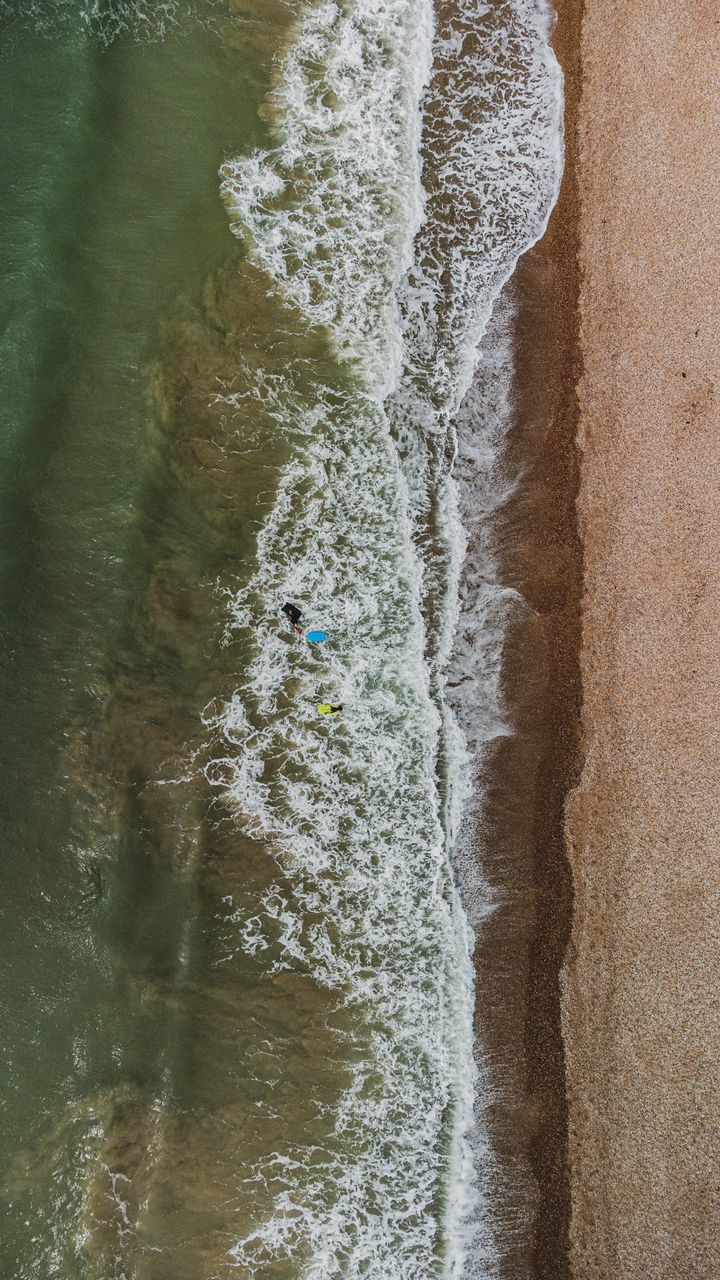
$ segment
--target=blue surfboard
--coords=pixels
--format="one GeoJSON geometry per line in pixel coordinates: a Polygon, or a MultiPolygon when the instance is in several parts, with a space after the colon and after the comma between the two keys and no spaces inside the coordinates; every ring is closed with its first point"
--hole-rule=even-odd
{"type": "Polygon", "coordinates": [[[306,634],[306,639],[312,643],[319,643],[324,641],[328,638],[326,632],[321,630],[309,631],[306,634]]]}

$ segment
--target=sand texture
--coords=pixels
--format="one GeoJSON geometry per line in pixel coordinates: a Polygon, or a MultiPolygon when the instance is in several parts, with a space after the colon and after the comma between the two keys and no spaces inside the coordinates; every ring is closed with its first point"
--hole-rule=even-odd
{"type": "Polygon", "coordinates": [[[720,809],[720,547],[718,298],[720,272],[720,11],[715,0],[670,6],[657,0],[586,0],[581,43],[582,71],[578,142],[580,214],[580,530],[584,551],[582,775],[567,804],[566,837],[574,884],[573,926],[563,977],[563,1022],[568,1080],[572,1274],[578,1280],[708,1280],[720,1274],[720,1147],[718,1119],[720,1092],[720,861],[717,850],[720,809]]]}

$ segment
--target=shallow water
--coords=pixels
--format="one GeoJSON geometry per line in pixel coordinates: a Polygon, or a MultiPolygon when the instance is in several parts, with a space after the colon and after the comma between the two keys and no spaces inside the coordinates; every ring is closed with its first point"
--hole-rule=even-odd
{"type": "MultiPolygon", "coordinates": [[[[99,1178],[107,1129],[118,1109],[139,1110],[173,1072],[172,1059],[191,1020],[163,991],[179,982],[183,949],[199,924],[188,879],[119,801],[128,767],[142,774],[144,762],[135,760],[142,722],[103,729],[110,689],[131,688],[137,705],[143,647],[138,611],[163,539],[176,546],[190,542],[162,513],[173,509],[166,447],[153,410],[150,371],[160,352],[162,327],[185,299],[199,301],[208,273],[233,254],[218,190],[217,170],[228,150],[261,140],[263,131],[254,109],[263,74],[247,69],[228,41],[195,23],[152,45],[130,37],[105,44],[66,8],[40,25],[27,8],[3,15],[1,172],[11,176],[1,216],[0,237],[9,265],[3,292],[0,518],[2,522],[2,777],[4,926],[0,939],[3,993],[3,1189],[13,1205],[0,1245],[4,1275],[109,1274],[79,1247],[99,1178]],[[113,760],[103,777],[97,766],[106,756],[113,760]]],[[[128,1142],[142,1142],[142,1126],[130,1121],[128,1142]]]]}
{"type": "Polygon", "coordinates": [[[479,55],[469,8],[409,0],[264,6],[95,4],[85,11],[59,0],[55,6],[0,6],[9,195],[0,226],[10,265],[4,315],[2,440],[3,809],[7,924],[0,941],[4,1011],[2,1190],[13,1223],[0,1244],[3,1271],[18,1277],[144,1278],[453,1276],[495,1274],[498,1245],[488,1212],[481,1127],[473,1134],[472,939],[453,870],[454,843],[467,788],[468,754],[443,695],[463,541],[452,478],[453,424],[493,300],[521,249],[540,233],[558,182],[558,86],[540,7],[496,5],[479,55]],[[282,624],[279,605],[295,598],[329,643],[313,649],[282,624]],[[317,718],[316,702],[343,701],[340,720],[317,718]],[[489,167],[478,205],[478,164],[489,167]]]}

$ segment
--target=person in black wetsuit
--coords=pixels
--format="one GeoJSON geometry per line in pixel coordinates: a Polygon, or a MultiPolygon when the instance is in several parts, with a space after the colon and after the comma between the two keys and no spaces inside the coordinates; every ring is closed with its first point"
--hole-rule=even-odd
{"type": "Polygon", "coordinates": [[[302,614],[300,609],[295,605],[289,602],[283,603],[282,610],[298,635],[303,635],[303,628],[300,624],[302,614]]]}

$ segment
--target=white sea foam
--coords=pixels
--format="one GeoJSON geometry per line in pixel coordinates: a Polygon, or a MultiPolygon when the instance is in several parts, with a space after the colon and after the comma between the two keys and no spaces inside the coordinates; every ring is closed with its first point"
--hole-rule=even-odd
{"type": "Polygon", "coordinates": [[[0,0],[0,19],[12,24],[26,26],[51,40],[81,31],[106,46],[121,38],[143,43],[155,43],[175,34],[190,25],[207,25],[227,7],[227,0],[0,0]]]}
{"type": "Polygon", "coordinates": [[[268,106],[278,139],[275,150],[230,161],[224,166],[222,190],[237,234],[247,243],[252,258],[311,322],[328,328],[342,357],[361,364],[379,392],[387,393],[397,379],[402,358],[396,288],[411,263],[413,238],[422,215],[419,98],[430,72],[432,13],[430,0],[365,0],[349,5],[322,0],[303,13],[277,73],[268,106]]]}
{"type": "MultiPolygon", "coordinates": [[[[494,900],[480,873],[470,819],[482,809],[481,796],[469,803],[471,770],[461,765],[480,758],[486,743],[510,730],[501,693],[501,662],[507,618],[520,601],[499,583],[488,533],[496,511],[508,497],[508,482],[498,463],[508,425],[512,367],[508,317],[501,319],[490,350],[480,351],[491,315],[521,253],[541,238],[558,192],[562,171],[562,75],[548,42],[553,12],[542,0],[513,0],[494,6],[459,0],[445,7],[435,49],[435,72],[425,105],[425,178],[429,191],[425,220],[416,239],[414,262],[401,291],[406,373],[387,407],[414,498],[410,513],[421,555],[423,610],[437,638],[427,657],[438,699],[446,708],[445,756],[451,777],[450,821],[454,835],[456,875],[469,918],[479,928],[494,900]],[[472,394],[473,375],[483,357],[484,375],[472,394]],[[453,463],[460,456],[458,480],[448,467],[448,453],[453,463]],[[473,563],[462,568],[468,540],[473,563]]],[[[457,1273],[467,1280],[494,1275],[502,1243],[493,1227],[503,1216],[492,1205],[493,1162],[485,1134],[484,1113],[492,1098],[480,1043],[474,1117],[464,1134],[462,1176],[470,1181],[464,1218],[456,1225],[457,1273]]]]}
{"type": "Polygon", "coordinates": [[[497,520],[516,492],[518,477],[508,474],[503,453],[513,418],[513,338],[514,308],[508,296],[501,294],[494,311],[472,387],[465,398],[458,419],[459,448],[454,476],[462,518],[471,550],[464,566],[459,601],[459,618],[454,641],[448,695],[473,756],[481,754],[486,744],[510,732],[509,716],[502,690],[502,655],[508,623],[526,605],[520,593],[502,583],[493,536],[497,520]]]}
{"type": "Polygon", "coordinates": [[[514,270],[518,257],[542,235],[558,192],[562,171],[562,76],[548,40],[555,15],[546,0],[508,0],[495,6],[472,0],[457,0],[445,8],[435,47],[435,73],[425,104],[425,171],[432,184],[426,219],[416,243],[414,265],[407,278],[403,301],[405,341],[412,354],[407,364],[426,379],[435,404],[455,414],[471,382],[483,334],[498,295],[514,270]]]}
{"type": "Polygon", "coordinates": [[[352,1275],[418,1277],[435,1273],[432,1258],[445,1229],[434,1208],[455,1160],[447,1111],[467,1105],[469,1036],[471,996],[467,929],[451,876],[438,804],[437,769],[440,717],[429,696],[414,553],[409,541],[406,488],[380,406],[352,393],[328,402],[321,384],[304,418],[309,388],[294,389],[289,377],[281,398],[293,430],[293,461],[284,471],[274,506],[258,537],[258,570],[232,601],[229,638],[240,637],[246,657],[242,682],[227,704],[208,708],[205,721],[217,738],[207,778],[230,796],[241,828],[270,845],[282,873],[243,924],[254,952],[261,952],[269,973],[291,967],[310,974],[358,1012],[353,1080],[335,1115],[335,1142],[309,1178],[302,1152],[287,1150],[279,1169],[276,1152],[254,1176],[277,1179],[276,1213],[235,1246],[233,1255],[244,1274],[253,1275],[268,1247],[279,1257],[313,1256],[307,1276],[341,1275],[344,1259],[352,1275]],[[306,622],[331,628],[331,644],[319,653],[281,629],[258,632],[253,622],[288,596],[314,602],[306,622]],[[347,707],[344,719],[328,724],[314,714],[318,697],[338,699],[347,707]]]}
{"type": "MultiPolygon", "coordinates": [[[[236,231],[271,288],[328,333],[355,382],[348,388],[244,368],[242,388],[222,391],[240,426],[247,399],[261,403],[291,452],[271,509],[258,534],[256,569],[229,599],[227,641],[241,643],[245,662],[234,696],[204,714],[213,749],[206,777],[231,803],[242,830],[265,843],[278,863],[278,879],[237,918],[238,936],[269,974],[289,968],[310,974],[356,1012],[353,1079],[335,1112],[333,1143],[310,1166],[301,1148],[272,1153],[248,1178],[275,1188],[273,1211],[236,1242],[231,1255],[244,1276],[260,1275],[266,1257],[298,1259],[298,1275],[326,1280],[345,1274],[400,1280],[494,1276],[498,1252],[486,1209],[493,1163],[482,1130],[484,1068],[473,1066],[471,934],[453,875],[451,852],[469,789],[469,754],[486,735],[505,731],[497,684],[497,649],[486,595],[468,608],[486,629],[487,667],[473,671],[473,739],[465,739],[445,697],[444,685],[458,617],[458,586],[465,545],[455,481],[449,471],[456,418],[495,299],[522,252],[542,233],[561,176],[560,77],[547,43],[550,10],[537,0],[489,6],[457,0],[436,40],[436,74],[425,99],[426,201],[420,183],[421,94],[428,77],[432,15],[428,0],[323,0],[304,11],[278,64],[269,108],[277,136],[272,151],[230,161],[223,167],[223,192],[236,231]],[[324,626],[332,639],[320,652],[256,622],[288,597],[304,604],[307,626],[324,626]],[[343,719],[324,722],[313,709],[322,697],[345,703],[343,719]]],[[[474,914],[479,920],[491,901],[476,876],[474,914]]],[[[492,451],[491,431],[477,440],[492,451]]]]}

